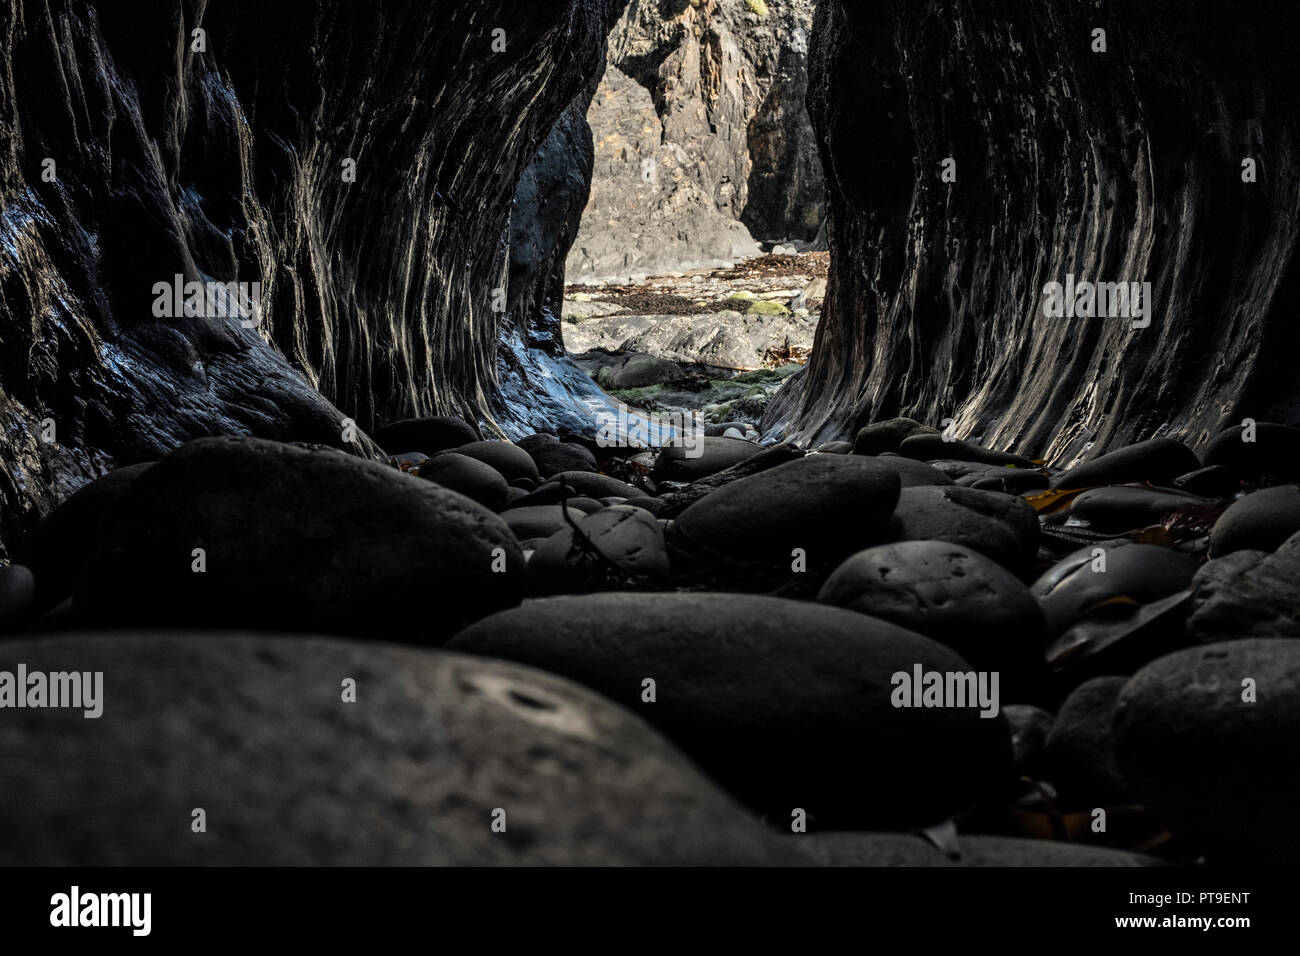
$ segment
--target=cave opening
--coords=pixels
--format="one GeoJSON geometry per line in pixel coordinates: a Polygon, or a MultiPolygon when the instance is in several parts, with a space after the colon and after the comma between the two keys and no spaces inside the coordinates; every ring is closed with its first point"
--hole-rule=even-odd
{"type": "Polygon", "coordinates": [[[719,432],[754,437],[768,399],[807,359],[814,337],[829,264],[824,233],[824,184],[818,148],[806,107],[814,0],[762,6],[739,0],[693,4],[632,0],[608,37],[606,67],[584,110],[593,146],[589,195],[564,265],[566,286],[560,331],[567,353],[617,401],[646,412],[696,411],[719,432]]]}

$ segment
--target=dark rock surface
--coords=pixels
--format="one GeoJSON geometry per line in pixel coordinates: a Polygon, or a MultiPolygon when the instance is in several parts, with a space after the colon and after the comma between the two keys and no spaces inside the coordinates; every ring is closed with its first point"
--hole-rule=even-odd
{"type": "Polygon", "coordinates": [[[432,481],[443,487],[464,495],[493,511],[500,511],[508,505],[510,488],[501,473],[491,466],[477,459],[453,452],[436,456],[421,464],[418,469],[419,477],[432,481]]]}
{"type": "Polygon", "coordinates": [[[986,556],[1016,574],[1027,572],[1037,552],[1040,531],[1037,515],[1023,499],[997,492],[954,487],[920,486],[902,489],[890,524],[889,535],[895,541],[935,540],[961,545],[986,556]]]}
{"type": "Polygon", "coordinates": [[[438,643],[474,618],[521,601],[526,570],[515,539],[501,519],[467,497],[388,467],[329,450],[314,452],[256,439],[212,438],[193,441],[160,460],[135,480],[87,547],[88,555],[74,598],[75,613],[90,626],[230,627],[301,631],[438,643]],[[196,573],[194,549],[203,549],[206,570],[196,573]],[[492,571],[498,548],[502,573],[492,571]]]}
{"type": "Polygon", "coordinates": [[[1116,761],[1112,721],[1120,693],[1127,682],[1127,677],[1100,677],[1085,682],[1075,689],[1062,705],[1046,741],[1047,777],[1056,786],[1063,808],[1088,809],[1125,803],[1132,799],[1116,761]]]}
{"type": "Polygon", "coordinates": [[[667,447],[658,455],[653,472],[655,479],[690,483],[722,471],[756,455],[761,450],[759,446],[751,442],[725,437],[704,437],[698,439],[697,453],[692,457],[691,450],[682,445],[667,447]]]}
{"type": "Polygon", "coordinates": [[[421,452],[428,455],[478,441],[481,437],[473,427],[461,419],[448,416],[427,416],[425,417],[401,420],[384,425],[374,432],[374,441],[390,454],[421,452]]]}
{"type": "Polygon", "coordinates": [[[1114,725],[1119,765],[1131,787],[1154,806],[1174,832],[1208,850],[1211,860],[1240,860],[1271,864],[1292,859],[1300,849],[1300,822],[1294,812],[1295,796],[1300,790],[1300,763],[1280,756],[1294,753],[1300,738],[1300,642],[1293,638],[1245,639],[1194,647],[1159,659],[1137,673],[1121,692],[1114,725]],[[1243,699],[1248,693],[1245,681],[1253,682],[1253,703],[1243,699]]]}
{"type": "Polygon", "coordinates": [[[1031,588],[1044,610],[1049,637],[1057,637],[1067,628],[1104,603],[1124,598],[1134,604],[1143,604],[1165,598],[1189,586],[1197,568],[1191,560],[1168,549],[1153,545],[1126,544],[1108,548],[1084,548],[1064,558],[1038,578],[1031,588]]]}
{"type": "Polygon", "coordinates": [[[573,679],[636,711],[667,734],[712,777],[751,806],[786,819],[797,806],[825,825],[889,825],[931,823],[1007,784],[1011,757],[1005,720],[984,718],[970,708],[898,708],[891,705],[891,675],[919,664],[928,670],[967,671],[969,665],[941,645],[885,622],[843,610],[774,598],[742,595],[609,593],[590,596],[543,599],[481,621],[455,636],[448,648],[526,663],[573,679]],[[643,702],[643,680],[655,680],[656,701],[643,702]]]}
{"type": "Polygon", "coordinates": [[[1300,428],[1273,422],[1261,422],[1254,423],[1253,433],[1254,441],[1244,440],[1251,434],[1243,424],[1231,427],[1216,435],[1207,448],[1204,457],[1206,465],[1222,465],[1241,480],[1256,481],[1265,478],[1286,481],[1300,480],[1300,428]]]}
{"type": "Polygon", "coordinates": [[[1258,551],[1240,550],[1207,562],[1194,577],[1188,631],[1196,641],[1207,643],[1244,638],[1300,637],[1300,534],[1291,536],[1273,555],[1258,551]]]}
{"type": "Polygon", "coordinates": [[[103,671],[103,717],[87,721],[78,710],[27,710],[23,719],[0,721],[0,864],[11,866],[258,865],[616,865],[789,864],[800,858],[719,791],[643,721],[579,686],[532,669],[441,652],[313,638],[235,634],[119,634],[69,636],[0,645],[7,668],[19,659],[38,669],[103,671]],[[192,832],[194,808],[205,810],[206,833],[192,832]],[[342,681],[355,680],[355,703],[343,702],[342,681]],[[504,809],[506,832],[492,832],[493,812],[504,809]]]}
{"type": "Polygon", "coordinates": [[[941,642],[981,669],[1024,673],[1041,664],[1044,634],[1043,613],[1023,582],[987,557],[961,546],[940,541],[909,541],[859,551],[835,569],[818,594],[818,601],[878,617],[941,642]]]}
{"type": "Polygon", "coordinates": [[[899,415],[937,423],[952,416],[957,436],[1065,464],[1085,450],[1092,456],[1153,435],[1173,435],[1200,449],[1218,431],[1247,417],[1299,424],[1300,383],[1291,366],[1300,349],[1300,327],[1291,317],[1298,237],[1277,219],[1294,206],[1296,81],[1290,33],[1277,27],[1287,8],[1271,0],[1225,6],[1212,0],[1102,0],[1097,6],[1060,0],[1029,4],[992,0],[876,1],[824,0],[818,4],[812,44],[809,107],[826,171],[832,262],[823,320],[810,364],[767,406],[763,429],[779,439],[847,439],[866,423],[899,415]],[[1145,329],[1123,319],[1053,319],[1043,316],[1043,287],[1068,275],[1087,281],[1151,281],[1154,311],[1145,329]],[[1242,182],[1242,157],[1254,158],[1261,172],[1256,183],[1242,182]],[[1092,29],[1107,28],[1108,52],[1092,53],[1092,29]],[[956,182],[940,180],[941,162],[956,160],[956,182]]]}
{"type": "Polygon", "coordinates": [[[1210,555],[1218,558],[1237,550],[1274,550],[1300,529],[1300,486],[1280,486],[1256,491],[1239,499],[1223,512],[1212,528],[1210,538],[1210,555]]]}
{"type": "Polygon", "coordinates": [[[562,528],[546,539],[529,562],[529,584],[533,594],[573,594],[602,589],[613,589],[655,581],[666,577],[670,569],[662,527],[652,515],[632,505],[610,507],[586,516],[575,517],[574,525],[562,528]]]}
{"type": "Polygon", "coordinates": [[[1168,483],[1177,477],[1200,468],[1200,463],[1193,452],[1179,441],[1165,438],[1157,438],[1119,448],[1081,464],[1054,478],[1053,487],[1063,489],[1089,488],[1096,486],[1141,482],[1168,483]]]}

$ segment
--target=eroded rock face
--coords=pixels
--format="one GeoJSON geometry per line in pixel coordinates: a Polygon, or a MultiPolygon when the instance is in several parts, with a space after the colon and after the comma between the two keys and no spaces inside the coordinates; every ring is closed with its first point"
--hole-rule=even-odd
{"type": "Polygon", "coordinates": [[[1248,417],[1288,423],[1300,407],[1293,361],[1300,331],[1290,317],[1296,273],[1295,63],[1273,5],[1262,0],[1228,9],[1209,1],[1109,0],[1093,6],[1053,0],[1028,5],[1004,0],[857,3],[821,0],[814,29],[809,104],[827,175],[832,264],[823,321],[810,365],[768,408],[764,424],[784,437],[845,438],[869,422],[903,414],[929,423],[953,416],[957,434],[1068,466],[1089,441],[1091,455],[1160,434],[1201,447],[1220,429],[1248,417]],[[1069,274],[1080,280],[1152,282],[1153,311],[1146,329],[1122,319],[1045,318],[1043,286],[1069,274]],[[1107,53],[1092,52],[1095,27],[1106,28],[1107,53]],[[941,163],[955,159],[956,182],[941,181],[941,163]],[[1245,158],[1256,161],[1257,182],[1242,182],[1245,158]],[[1249,59],[1231,55],[1228,48],[1253,50],[1249,59]]]}
{"type": "Polygon", "coordinates": [[[570,278],[637,274],[721,263],[759,252],[752,238],[813,240],[821,222],[824,190],[820,163],[804,103],[813,0],[770,4],[762,15],[744,0],[633,0],[609,39],[610,66],[588,113],[595,134],[596,172],[585,222],[568,260],[570,278]]]}
{"type": "MultiPolygon", "coordinates": [[[[342,418],[353,417],[362,431],[386,420],[437,413],[490,420],[502,319],[492,308],[494,290],[505,285],[511,204],[516,182],[565,109],[600,75],[605,39],[623,6],[615,0],[575,0],[542,4],[432,0],[378,6],[333,0],[157,4],[17,0],[0,8],[0,43],[11,66],[0,79],[0,469],[0,538],[11,538],[66,493],[114,463],[148,460],[192,437],[228,432],[344,445],[342,418]],[[236,317],[155,316],[155,283],[257,281],[258,316],[250,329],[236,317]],[[495,28],[505,29],[506,52],[492,52],[495,28]]],[[[351,447],[366,455],[374,448],[360,433],[351,447]]],[[[528,352],[515,365],[544,362],[528,352]]]]}

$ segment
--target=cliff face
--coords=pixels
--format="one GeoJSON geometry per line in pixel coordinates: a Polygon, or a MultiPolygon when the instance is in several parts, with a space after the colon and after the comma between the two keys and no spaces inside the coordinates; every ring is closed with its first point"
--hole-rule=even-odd
{"type": "Polygon", "coordinates": [[[764,424],[780,435],[825,439],[847,436],[864,423],[901,414],[936,423],[951,416],[960,435],[1067,463],[1081,451],[1163,434],[1202,444],[1214,430],[1247,416],[1295,422],[1300,416],[1300,382],[1293,370],[1300,329],[1294,318],[1300,167],[1296,153],[1297,81],[1287,5],[1264,0],[1226,6],[1208,1],[1113,0],[1087,5],[1059,0],[885,0],[871,5],[822,0],[817,11],[809,104],[827,172],[832,269],[824,316],[811,363],[770,405],[764,424]],[[1145,329],[1121,318],[1046,318],[1043,288],[1070,275],[1080,282],[1151,282],[1152,309],[1145,329]],[[946,158],[955,159],[956,182],[940,178],[946,158]],[[1094,52],[1094,29],[1104,29],[1106,52],[1094,52]],[[1246,159],[1254,160],[1255,182],[1242,181],[1246,159]]]}
{"type": "Polygon", "coordinates": [[[737,259],[759,252],[753,239],[813,239],[822,220],[823,192],[820,164],[805,106],[812,0],[769,3],[760,13],[746,0],[633,0],[609,38],[609,69],[596,94],[588,115],[595,134],[595,176],[584,224],[567,262],[570,278],[650,272],[737,259]]]}
{"type": "Polygon", "coordinates": [[[0,7],[0,209],[0,543],[64,493],[111,464],[150,458],[197,434],[240,433],[374,449],[362,433],[347,443],[344,415],[364,430],[385,419],[437,412],[490,420],[503,320],[493,293],[507,284],[510,206],[518,179],[565,109],[599,77],[606,35],[623,7],[613,0],[538,3],[395,0],[361,4],[336,0],[113,2],[15,0],[0,7]],[[214,318],[211,300],[196,314],[158,317],[156,285],[180,282],[246,283],[258,309],[214,318]]]}

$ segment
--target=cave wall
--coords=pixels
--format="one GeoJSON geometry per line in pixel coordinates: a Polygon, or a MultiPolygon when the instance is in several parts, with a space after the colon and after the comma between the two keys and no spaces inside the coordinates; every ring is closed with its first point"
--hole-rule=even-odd
{"type": "Polygon", "coordinates": [[[952,416],[957,435],[1067,463],[1081,452],[1165,434],[1200,445],[1214,430],[1247,416],[1300,423],[1300,382],[1293,369],[1300,333],[1294,314],[1300,170],[1296,152],[1297,84],[1290,5],[1262,0],[1233,4],[1188,0],[889,0],[868,4],[821,0],[814,29],[809,105],[827,174],[832,265],[825,310],[811,362],[770,404],[764,424],[773,434],[813,440],[849,437],[862,424],[900,414],[935,423],[952,416]],[[1146,329],[1120,319],[1043,317],[1043,287],[1068,275],[1093,281],[1151,281],[1154,308],[1146,329]],[[941,182],[941,162],[955,158],[957,181],[941,182]],[[1244,158],[1256,160],[1257,182],[1242,182],[1244,158]],[[1106,30],[1106,52],[1093,52],[1095,27],[1106,30]]]}
{"type": "Polygon", "coordinates": [[[516,182],[567,107],[599,77],[607,34],[623,8],[617,0],[551,2],[427,0],[320,0],[148,2],[144,0],[13,0],[0,8],[0,298],[0,548],[68,491],[115,463],[148,459],[198,434],[237,433],[346,445],[363,454],[375,451],[364,435],[343,441],[345,415],[365,430],[387,419],[428,413],[460,414],[491,425],[503,315],[492,308],[494,292],[508,280],[509,223],[516,182]],[[198,315],[155,318],[153,286],[178,274],[188,281],[260,283],[257,322],[198,315]],[[204,30],[205,50],[195,51],[194,29],[204,30]],[[355,181],[345,180],[344,160],[355,161],[355,181]],[[498,27],[505,51],[493,52],[498,27]]]}

